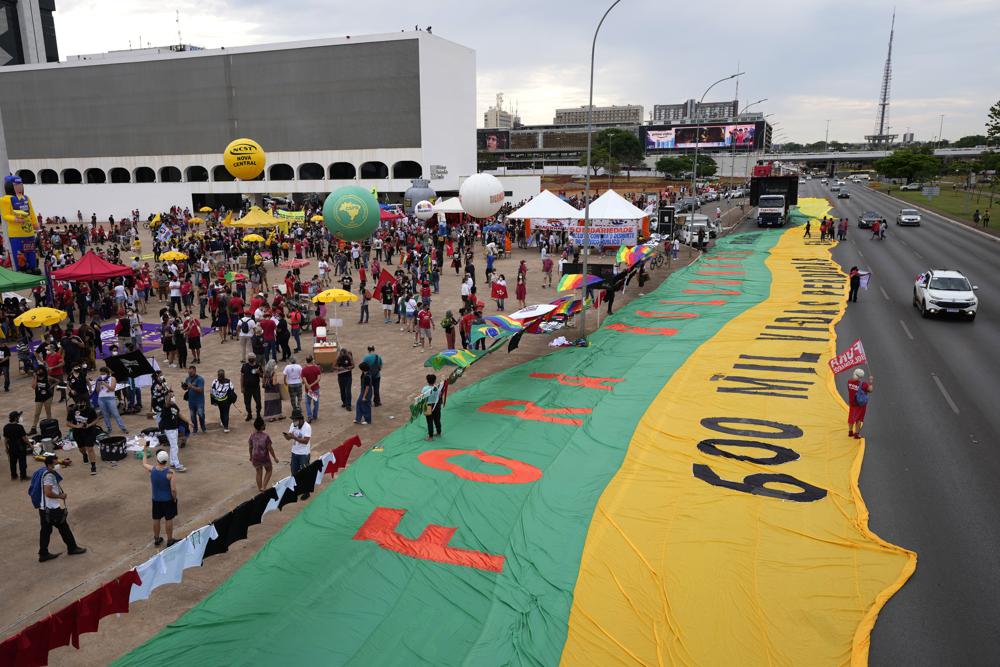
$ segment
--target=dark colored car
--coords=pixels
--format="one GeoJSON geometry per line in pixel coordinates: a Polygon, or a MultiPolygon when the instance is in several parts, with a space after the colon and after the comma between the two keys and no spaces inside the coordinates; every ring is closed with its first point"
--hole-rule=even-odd
{"type": "Polygon", "coordinates": [[[877,221],[881,223],[885,223],[885,219],[882,216],[875,212],[867,211],[861,214],[858,219],[858,227],[864,229],[870,229],[873,223],[877,221]]]}
{"type": "Polygon", "coordinates": [[[842,191],[838,193],[837,198],[840,199],[850,199],[850,193],[842,190],[842,191]]]}

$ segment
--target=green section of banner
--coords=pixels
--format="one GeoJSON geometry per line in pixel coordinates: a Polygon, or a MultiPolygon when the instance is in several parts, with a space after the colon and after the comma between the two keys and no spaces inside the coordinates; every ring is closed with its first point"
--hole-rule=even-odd
{"type": "Polygon", "coordinates": [[[771,276],[763,261],[783,231],[766,229],[722,239],[711,253],[603,322],[588,348],[565,348],[486,378],[449,397],[443,416],[444,436],[428,444],[421,419],[398,430],[383,440],[384,451],[367,453],[346,470],[237,572],[197,606],[116,664],[127,665],[315,663],[325,665],[557,665],[561,656],[583,546],[596,503],[623,460],[639,419],[677,368],[728,321],[768,297],[771,276]],[[458,456],[438,450],[466,450],[458,456]],[[454,529],[451,535],[430,525],[454,529]]]}

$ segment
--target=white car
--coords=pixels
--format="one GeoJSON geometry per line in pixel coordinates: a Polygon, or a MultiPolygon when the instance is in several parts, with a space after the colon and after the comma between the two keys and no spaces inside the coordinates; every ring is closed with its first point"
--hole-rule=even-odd
{"type": "Polygon", "coordinates": [[[844,180],[838,180],[837,183],[837,185],[843,186],[847,184],[846,183],[844,180]]]}
{"type": "Polygon", "coordinates": [[[960,272],[952,270],[930,269],[920,274],[915,282],[913,292],[913,303],[920,311],[923,317],[940,314],[951,314],[962,315],[973,321],[977,313],[979,302],[974,292],[979,287],[974,285],[960,272]]]}
{"type": "Polygon", "coordinates": [[[901,209],[897,215],[896,220],[896,225],[913,226],[920,226],[921,222],[921,217],[919,211],[912,209],[901,209]]]}
{"type": "Polygon", "coordinates": [[[827,184],[828,183],[828,179],[824,177],[824,178],[821,179],[821,183],[823,184],[827,184]]]}

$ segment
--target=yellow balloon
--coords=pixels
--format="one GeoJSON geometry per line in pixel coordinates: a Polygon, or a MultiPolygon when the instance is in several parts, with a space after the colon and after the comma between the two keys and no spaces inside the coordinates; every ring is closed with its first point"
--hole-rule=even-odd
{"type": "Polygon", "coordinates": [[[262,173],[266,162],[266,156],[261,146],[256,142],[247,138],[233,140],[226,148],[223,155],[224,165],[229,173],[235,178],[243,180],[253,180],[262,173]]]}

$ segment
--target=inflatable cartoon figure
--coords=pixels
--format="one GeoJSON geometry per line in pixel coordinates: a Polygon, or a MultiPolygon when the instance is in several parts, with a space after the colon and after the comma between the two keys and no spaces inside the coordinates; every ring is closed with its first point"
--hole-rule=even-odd
{"type": "Polygon", "coordinates": [[[19,271],[35,270],[37,266],[36,234],[37,228],[36,215],[30,199],[24,195],[24,187],[20,176],[9,175],[4,178],[4,196],[0,198],[0,217],[4,224],[4,230],[10,241],[12,254],[17,260],[12,268],[19,271]],[[22,265],[21,260],[22,255],[24,260],[22,265]]]}

